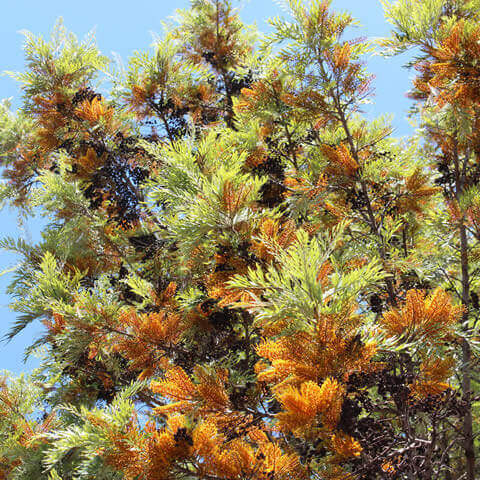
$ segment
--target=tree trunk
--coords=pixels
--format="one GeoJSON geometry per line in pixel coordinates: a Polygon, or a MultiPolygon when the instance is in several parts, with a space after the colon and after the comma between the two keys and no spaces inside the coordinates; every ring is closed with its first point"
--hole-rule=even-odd
{"type": "MultiPolygon", "coordinates": [[[[468,480],[475,480],[475,458],[473,428],[471,390],[471,348],[467,340],[462,340],[462,380],[463,400],[465,403],[465,410],[463,422],[464,447],[466,460],[466,471],[468,480]]],[[[460,228],[460,249],[462,277],[462,300],[465,310],[462,317],[464,329],[468,328],[469,283],[468,260],[468,242],[464,220],[463,218],[460,228]]]]}

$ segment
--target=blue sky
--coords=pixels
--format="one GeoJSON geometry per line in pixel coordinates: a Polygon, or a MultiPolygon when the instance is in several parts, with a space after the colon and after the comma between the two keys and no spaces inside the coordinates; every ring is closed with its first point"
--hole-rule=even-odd
{"type": "MultiPolygon", "coordinates": [[[[94,28],[99,49],[109,57],[114,52],[126,61],[134,51],[148,48],[152,41],[152,32],[159,34],[162,30],[161,22],[171,16],[176,8],[185,8],[190,2],[186,0],[167,2],[160,0],[136,0],[132,2],[113,0],[48,0],[41,2],[34,0],[7,0],[2,7],[2,19],[0,29],[0,43],[3,47],[0,59],[0,70],[20,71],[24,69],[22,46],[23,39],[19,31],[26,29],[36,34],[49,35],[52,27],[59,17],[63,17],[65,26],[80,37],[94,28]]],[[[373,55],[367,61],[369,71],[375,75],[374,85],[376,92],[372,105],[367,106],[366,113],[370,117],[386,113],[394,114],[395,136],[408,135],[412,130],[405,116],[410,103],[404,94],[410,87],[410,73],[401,66],[408,61],[406,57],[387,59],[373,55]]],[[[333,0],[332,7],[337,10],[348,10],[362,25],[354,35],[369,37],[379,37],[388,35],[389,27],[384,18],[379,0],[333,0]]],[[[30,369],[36,364],[35,359],[23,364],[23,351],[43,329],[41,325],[35,323],[8,344],[0,343],[0,370],[6,369],[16,373],[30,369]]],[[[242,18],[247,23],[256,23],[260,31],[268,31],[267,17],[283,14],[278,2],[271,0],[242,0],[242,18]]],[[[34,241],[39,239],[41,219],[28,219],[20,228],[15,211],[6,209],[0,212],[1,236],[23,237],[34,241]]],[[[0,338],[7,332],[15,317],[8,307],[9,299],[4,290],[12,277],[7,274],[0,278],[0,338]]],[[[14,80],[3,75],[0,79],[0,98],[13,97],[14,106],[19,106],[20,93],[14,80]]],[[[15,257],[0,250],[0,271],[15,264],[15,257]]]]}

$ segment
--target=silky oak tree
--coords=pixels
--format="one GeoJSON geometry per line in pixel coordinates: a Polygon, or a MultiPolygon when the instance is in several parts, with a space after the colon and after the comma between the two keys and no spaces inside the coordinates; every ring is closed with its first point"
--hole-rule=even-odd
{"type": "Polygon", "coordinates": [[[238,12],[228,0],[192,0],[190,9],[177,11],[176,24],[146,52],[135,54],[125,69],[114,65],[99,52],[91,36],[80,42],[59,22],[49,42],[28,32],[25,42],[26,71],[16,75],[24,94],[21,110],[12,113],[6,101],[1,106],[0,136],[4,182],[0,195],[27,215],[40,211],[47,219],[38,245],[6,237],[0,244],[21,256],[9,290],[17,319],[9,335],[10,339],[31,322],[42,321],[45,333],[26,352],[41,356],[40,368],[16,379],[6,373],[0,385],[0,479],[251,480],[474,479],[478,472],[476,460],[478,274],[480,213],[478,146],[478,1],[445,0],[384,2],[387,18],[395,25],[391,37],[376,43],[352,36],[353,17],[335,12],[327,0],[287,0],[288,18],[273,18],[267,37],[242,23],[238,12]],[[373,81],[365,67],[365,57],[377,48],[387,55],[414,47],[421,54],[410,63],[419,71],[412,93],[420,127],[410,139],[395,139],[387,116],[367,121],[361,107],[372,99],[373,81]]]}

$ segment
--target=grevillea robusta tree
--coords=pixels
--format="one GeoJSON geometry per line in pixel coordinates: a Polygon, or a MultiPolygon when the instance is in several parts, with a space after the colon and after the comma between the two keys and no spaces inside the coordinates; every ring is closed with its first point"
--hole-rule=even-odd
{"type": "Polygon", "coordinates": [[[5,375],[0,385],[0,479],[249,480],[473,479],[479,474],[477,405],[480,230],[480,57],[479,0],[383,1],[393,35],[376,43],[352,37],[353,18],[334,12],[329,0],[288,0],[289,16],[271,19],[271,33],[265,37],[244,24],[228,0],[192,0],[190,9],[178,11],[177,22],[151,50],[135,54],[125,69],[113,66],[90,37],[80,42],[59,23],[49,41],[28,33],[25,40],[26,71],[16,75],[24,94],[22,108],[14,113],[4,101],[0,114],[0,140],[4,181],[0,195],[27,215],[40,210],[47,219],[38,245],[6,237],[0,244],[21,256],[9,290],[17,319],[10,332],[11,338],[31,322],[43,322],[45,332],[27,351],[41,355],[40,368],[18,379],[5,375]],[[376,49],[388,56],[410,49],[417,74],[411,93],[419,129],[409,138],[395,139],[387,116],[367,121],[361,107],[372,98],[373,82],[365,67],[365,57],[376,49]]]}

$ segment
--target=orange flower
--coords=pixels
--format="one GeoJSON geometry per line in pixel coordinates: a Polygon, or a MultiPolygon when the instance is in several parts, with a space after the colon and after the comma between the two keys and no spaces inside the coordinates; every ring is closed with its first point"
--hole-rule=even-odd
{"type": "Polygon", "coordinates": [[[91,101],[87,100],[83,101],[80,106],[75,109],[75,114],[82,119],[87,121],[92,125],[98,124],[101,120],[104,122],[108,130],[113,131],[119,126],[113,123],[114,113],[114,109],[106,106],[103,100],[95,96],[91,101]]]}
{"type": "Polygon", "coordinates": [[[172,411],[179,411],[183,409],[190,409],[196,397],[196,387],[181,367],[173,367],[166,372],[165,379],[159,382],[157,381],[152,381],[150,387],[153,392],[171,399],[176,403],[154,408],[154,412],[160,414],[170,413],[172,411]]]}
{"type": "Polygon", "coordinates": [[[433,187],[428,184],[428,177],[421,173],[420,169],[416,169],[414,173],[407,178],[405,183],[406,191],[405,195],[399,199],[399,204],[400,212],[406,212],[413,211],[419,213],[421,213],[423,207],[433,195],[439,191],[439,187],[433,187]]]}
{"type": "Polygon", "coordinates": [[[339,420],[345,392],[345,388],[335,380],[327,378],[320,387],[317,383],[311,381],[303,383],[299,389],[291,386],[288,386],[276,395],[285,410],[277,415],[281,429],[297,431],[307,428],[316,424],[317,420],[317,415],[320,415],[323,427],[329,430],[333,430],[339,420]]]}
{"type": "Polygon", "coordinates": [[[223,185],[221,200],[221,204],[223,209],[231,216],[235,215],[238,212],[245,207],[248,201],[248,198],[251,193],[253,189],[251,185],[242,184],[238,186],[227,180],[223,185]]]}
{"type": "Polygon", "coordinates": [[[352,437],[343,433],[333,434],[331,441],[332,443],[333,451],[343,459],[347,459],[353,457],[359,457],[363,449],[362,448],[359,442],[352,437]]]}
{"type": "Polygon", "coordinates": [[[225,385],[227,378],[227,370],[218,370],[214,373],[210,373],[198,366],[194,370],[194,374],[199,382],[195,385],[181,367],[173,367],[167,370],[164,381],[151,381],[151,387],[152,391],[174,401],[174,402],[166,405],[154,408],[154,413],[161,415],[168,414],[174,412],[187,412],[198,407],[203,411],[215,411],[220,413],[226,410],[230,405],[229,397],[226,391],[225,385]]]}
{"type": "Polygon", "coordinates": [[[420,367],[420,375],[410,388],[412,396],[419,398],[424,398],[428,396],[435,396],[440,394],[449,388],[450,386],[447,381],[451,374],[451,370],[453,366],[454,362],[452,358],[441,359],[433,357],[429,357],[423,361],[420,367]]]}
{"type": "Polygon", "coordinates": [[[77,160],[79,167],[79,173],[85,175],[89,175],[93,172],[98,168],[102,166],[105,160],[103,156],[102,157],[98,157],[94,149],[89,147],[84,155],[80,156],[77,160]]]}
{"type": "Polygon", "coordinates": [[[359,167],[358,163],[352,156],[346,145],[343,143],[335,148],[325,145],[321,147],[322,152],[330,162],[332,173],[341,173],[350,177],[354,176],[359,167]]]}
{"type": "Polygon", "coordinates": [[[388,474],[392,474],[396,472],[395,468],[391,462],[384,462],[381,467],[383,472],[387,473],[388,474]]]}
{"type": "Polygon", "coordinates": [[[392,336],[398,336],[407,335],[407,337],[416,336],[425,336],[430,342],[435,342],[452,333],[452,327],[459,319],[463,311],[463,307],[452,305],[450,296],[441,288],[437,288],[434,292],[426,297],[424,291],[416,290],[408,290],[405,304],[402,309],[394,309],[384,314],[381,321],[388,334],[392,336]]]}
{"type": "Polygon", "coordinates": [[[282,249],[284,249],[291,245],[296,239],[296,230],[294,222],[290,220],[281,224],[276,220],[267,217],[261,220],[259,228],[259,238],[252,241],[252,245],[251,248],[255,255],[264,260],[271,261],[274,257],[274,253],[271,249],[276,247],[282,249]]]}

